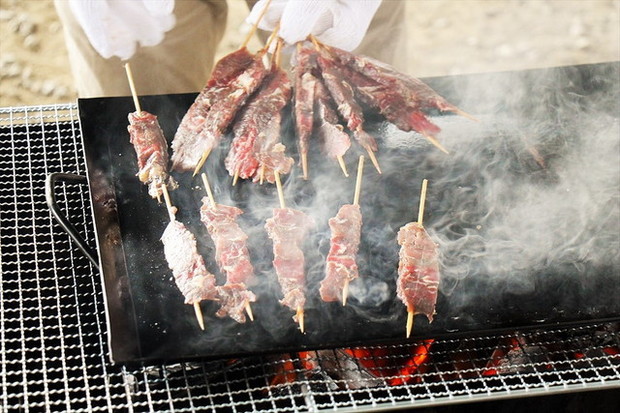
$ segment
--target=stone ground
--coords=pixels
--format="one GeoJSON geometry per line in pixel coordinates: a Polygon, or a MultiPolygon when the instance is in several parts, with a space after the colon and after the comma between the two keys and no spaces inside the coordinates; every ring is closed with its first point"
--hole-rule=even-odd
{"type": "MultiPolygon", "coordinates": [[[[407,17],[410,22],[408,47],[411,58],[408,72],[419,77],[452,74],[510,70],[620,60],[620,0],[402,0],[407,2],[407,17]]],[[[57,18],[52,0],[0,0],[0,107],[72,102],[76,99],[64,46],[62,30],[57,18]]],[[[230,9],[228,31],[220,46],[219,55],[225,54],[239,46],[247,30],[243,20],[248,11],[244,0],[229,0],[230,9]]]]}

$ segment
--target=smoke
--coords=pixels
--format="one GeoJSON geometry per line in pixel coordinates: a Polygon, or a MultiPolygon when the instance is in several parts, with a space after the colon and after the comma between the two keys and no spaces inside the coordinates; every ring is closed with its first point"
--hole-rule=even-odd
{"type": "MultiPolygon", "coordinates": [[[[456,85],[459,103],[478,118],[479,122],[456,116],[435,116],[431,119],[442,128],[441,141],[452,152],[448,156],[433,148],[419,134],[403,132],[384,122],[369,122],[369,129],[378,138],[380,149],[378,156],[384,173],[380,175],[366,161],[361,199],[364,224],[359,256],[360,278],[351,284],[349,302],[355,314],[378,321],[392,318],[400,306],[394,292],[398,257],[396,234],[401,226],[417,219],[420,184],[425,177],[430,180],[424,223],[440,250],[442,280],[440,295],[469,294],[458,287],[468,277],[483,277],[519,295],[534,291],[538,277],[545,277],[545,273],[562,271],[587,274],[589,269],[611,265],[617,268],[620,262],[620,206],[620,131],[616,108],[617,84],[602,85],[603,90],[586,96],[580,93],[591,84],[574,84],[575,73],[549,70],[526,75],[489,75],[456,85]]],[[[310,154],[310,181],[302,180],[298,166],[283,180],[287,206],[302,210],[312,217],[316,225],[306,244],[308,308],[323,309],[327,305],[318,298],[319,283],[323,279],[325,258],[329,249],[330,232],[327,223],[344,203],[353,203],[357,158],[362,152],[354,148],[346,155],[350,177],[346,179],[335,161],[327,159],[315,148],[310,154]]],[[[264,222],[279,205],[274,185],[243,184],[231,189],[228,176],[222,176],[216,192],[223,203],[233,202],[246,211],[244,217],[254,253],[261,269],[261,287],[278,296],[277,280],[271,264],[271,244],[264,234],[264,222]]],[[[283,140],[291,151],[296,146],[291,135],[283,140]]],[[[221,175],[218,164],[211,163],[209,174],[221,175]]]]}
{"type": "MultiPolygon", "coordinates": [[[[275,185],[239,181],[235,187],[223,164],[231,140],[225,138],[204,166],[217,202],[242,208],[240,224],[249,236],[248,245],[257,278],[250,288],[259,298],[253,306],[256,321],[246,326],[213,317],[217,303],[205,304],[203,310],[211,331],[186,345],[191,351],[223,354],[311,344],[320,345],[392,337],[404,326],[405,308],[395,295],[398,261],[397,233],[400,227],[417,219],[421,180],[429,179],[424,225],[439,247],[441,278],[435,328],[458,329],[469,323],[488,326],[483,316],[460,311],[469,305],[482,313],[488,296],[509,292],[525,298],[539,292],[544,280],[555,280],[545,288],[555,288],[563,278],[597,278],[605,268],[617,279],[620,258],[620,121],[618,65],[597,67],[554,69],[508,74],[491,74],[428,80],[446,98],[478,118],[479,122],[453,115],[435,114],[430,118],[443,129],[438,138],[451,154],[445,155],[416,133],[405,133],[389,124],[370,118],[367,130],[378,139],[377,157],[384,173],[380,176],[367,160],[360,201],[363,218],[362,236],[358,260],[361,277],[350,284],[347,307],[321,301],[318,291],[324,272],[330,237],[328,222],[343,204],[353,202],[357,157],[365,152],[353,147],[346,156],[350,178],[345,178],[336,161],[324,157],[315,141],[309,154],[310,180],[302,180],[299,165],[283,179],[286,204],[309,215],[317,224],[304,245],[307,274],[306,335],[301,336],[292,320],[293,312],[279,304],[281,293],[273,265],[272,245],[263,226],[279,203],[275,185]],[[248,339],[237,343],[239,334],[248,339]]],[[[180,303],[161,256],[159,238],[167,221],[164,210],[151,200],[131,172],[122,172],[124,163],[115,153],[134,154],[127,141],[121,150],[109,150],[118,166],[116,185],[123,239],[134,298],[143,302],[145,323],[157,323],[171,338],[194,325],[193,314],[180,303]],[[166,272],[157,282],[143,277],[144,267],[149,273],[166,272]],[[182,325],[177,325],[179,313],[187,316],[182,325]],[[178,301],[173,312],[169,304],[178,301]]],[[[206,194],[200,180],[176,173],[180,188],[171,194],[179,216],[198,238],[199,250],[221,285],[226,280],[214,263],[214,246],[199,218],[200,201],[206,194]]],[[[296,156],[293,128],[288,124],[282,140],[291,155],[296,156]]],[[[172,120],[159,116],[167,136],[172,136],[183,110],[172,120]]],[[[154,352],[166,349],[153,342],[154,352]]],[[[160,113],[164,113],[167,102],[163,99],[160,113]]]]}

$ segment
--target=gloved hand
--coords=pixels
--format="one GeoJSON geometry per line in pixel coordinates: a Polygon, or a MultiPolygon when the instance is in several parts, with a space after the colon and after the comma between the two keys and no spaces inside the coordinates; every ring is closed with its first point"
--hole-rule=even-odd
{"type": "Polygon", "coordinates": [[[129,59],[135,52],[138,45],[145,46],[153,46],[159,44],[163,39],[165,33],[175,26],[174,5],[174,0],[69,0],[71,9],[78,22],[92,45],[102,57],[107,58],[117,56],[124,60],[129,59]]]}
{"type": "MultiPolygon", "coordinates": [[[[286,43],[291,44],[304,40],[311,33],[322,42],[345,50],[351,51],[360,45],[370,23],[382,0],[272,0],[258,27],[271,32],[280,21],[279,35],[286,43]]],[[[260,0],[254,6],[246,21],[250,24],[255,24],[265,7],[267,0],[260,0]]]]}

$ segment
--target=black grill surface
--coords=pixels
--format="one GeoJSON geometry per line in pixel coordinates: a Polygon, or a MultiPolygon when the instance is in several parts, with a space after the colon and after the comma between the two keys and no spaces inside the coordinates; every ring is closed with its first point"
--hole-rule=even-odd
{"type": "MultiPolygon", "coordinates": [[[[346,358],[344,350],[330,350],[303,356],[297,353],[224,360],[156,364],[112,365],[109,361],[103,293],[99,274],[52,218],[45,201],[44,184],[47,175],[56,172],[85,174],[77,109],[75,104],[0,109],[0,398],[3,411],[245,411],[378,410],[618,387],[620,383],[620,365],[618,327],[617,323],[591,323],[586,325],[452,339],[437,340],[427,347],[429,355],[422,369],[408,373],[370,374],[362,361],[346,358]],[[499,366],[488,366],[498,348],[511,353],[499,366]],[[319,367],[312,371],[306,369],[308,360],[319,367]],[[286,380],[277,380],[282,371],[287,371],[286,380]]],[[[55,189],[59,204],[89,244],[96,245],[87,185],[61,184],[55,189]]],[[[373,347],[371,361],[378,365],[397,361],[417,349],[420,342],[402,346],[373,347]]]]}

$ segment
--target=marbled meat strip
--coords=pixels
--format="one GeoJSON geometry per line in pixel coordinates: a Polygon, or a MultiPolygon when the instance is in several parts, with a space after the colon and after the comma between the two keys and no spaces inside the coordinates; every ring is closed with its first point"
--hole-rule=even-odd
{"type": "Polygon", "coordinates": [[[182,223],[176,220],[172,220],[166,228],[162,236],[161,240],[164,245],[164,251],[166,260],[173,273],[177,286],[185,298],[185,304],[192,304],[197,303],[203,300],[211,300],[216,298],[215,281],[215,277],[207,271],[203,257],[198,253],[195,237],[182,223]]]}
{"type": "Polygon", "coordinates": [[[266,69],[262,61],[262,55],[256,55],[248,68],[226,84],[212,86],[208,94],[210,107],[204,114],[201,120],[202,125],[194,139],[188,139],[186,144],[173,155],[173,169],[181,171],[189,171],[194,169],[205,152],[211,150],[218,145],[222,137],[239,110],[254,91],[258,88],[266,74],[266,69]]]}
{"type": "Polygon", "coordinates": [[[307,233],[314,225],[313,220],[303,212],[288,208],[278,208],[273,210],[273,217],[266,220],[265,228],[269,237],[273,242],[273,248],[274,258],[273,263],[284,298],[279,302],[295,311],[300,308],[304,309],[305,301],[305,274],[304,269],[305,261],[303,252],[301,247],[307,233]]]}
{"type": "Polygon", "coordinates": [[[276,170],[282,175],[289,173],[294,163],[293,159],[285,155],[285,147],[281,142],[282,110],[290,100],[292,92],[292,86],[287,74],[284,70],[278,68],[273,71],[273,81],[280,86],[280,93],[278,102],[270,107],[266,108],[270,117],[267,122],[265,129],[260,131],[254,144],[254,150],[255,156],[259,163],[259,170],[255,173],[253,181],[260,181],[261,176],[269,182],[274,183],[276,170]]]}
{"type": "Polygon", "coordinates": [[[342,72],[354,88],[356,95],[361,102],[379,111],[387,120],[395,125],[400,129],[404,131],[415,131],[424,135],[429,135],[433,136],[440,132],[440,128],[428,120],[426,116],[414,102],[409,101],[403,96],[393,91],[390,87],[379,83],[346,66],[341,66],[342,72]]]}
{"type": "Polygon", "coordinates": [[[341,207],[335,217],[329,219],[329,225],[331,232],[330,249],[326,261],[326,276],[321,282],[320,291],[321,297],[325,302],[338,301],[342,301],[342,295],[346,280],[351,281],[359,277],[356,257],[359,247],[361,235],[362,217],[359,205],[347,204],[341,207]]]}
{"type": "Polygon", "coordinates": [[[250,66],[254,60],[254,55],[249,52],[247,48],[243,47],[225,56],[218,61],[214,67],[207,83],[207,87],[220,86],[227,84],[250,66]]]}
{"type": "Polygon", "coordinates": [[[206,118],[219,89],[229,83],[247,69],[254,60],[254,56],[244,47],[225,56],[217,62],[205,87],[198,95],[184,116],[178,128],[172,143],[173,154],[172,158],[173,164],[172,168],[181,172],[191,170],[197,165],[187,158],[193,159],[192,152],[197,150],[199,134],[205,125],[206,118]]]}
{"type": "Polygon", "coordinates": [[[307,154],[309,140],[312,134],[314,114],[314,101],[315,87],[317,80],[312,71],[316,64],[314,58],[316,54],[312,49],[306,48],[300,48],[296,54],[296,64],[293,69],[294,79],[295,79],[294,88],[294,105],[295,125],[298,141],[299,154],[307,154]]]}
{"type": "Polygon", "coordinates": [[[215,245],[216,251],[215,255],[217,264],[226,275],[226,285],[216,287],[220,305],[217,315],[221,317],[229,316],[238,322],[242,323],[246,321],[244,310],[247,303],[256,301],[255,295],[247,289],[247,283],[252,279],[254,272],[250,259],[247,243],[248,236],[241,228],[237,222],[237,217],[243,213],[241,209],[230,206],[217,204],[213,207],[208,197],[203,197],[200,212],[201,220],[206,227],[215,245]]]}
{"type": "Polygon", "coordinates": [[[397,70],[393,67],[387,64],[366,56],[357,55],[334,47],[329,47],[330,52],[340,60],[343,64],[348,65],[362,74],[387,87],[393,93],[401,95],[405,100],[419,109],[433,108],[443,111],[458,111],[458,108],[450,103],[422,81],[412,76],[407,75],[397,70]]]}
{"type": "Polygon", "coordinates": [[[146,111],[134,112],[128,115],[129,124],[128,129],[130,136],[130,140],[136,152],[139,169],[137,175],[140,181],[148,185],[148,192],[151,197],[158,198],[162,195],[162,191],[161,186],[165,184],[170,189],[174,189],[178,186],[175,181],[168,173],[168,154],[167,143],[159,124],[156,116],[146,111]]]}
{"type": "Polygon", "coordinates": [[[343,126],[339,124],[338,116],[333,106],[333,102],[326,88],[322,82],[317,81],[315,85],[315,109],[317,126],[317,130],[323,144],[323,150],[327,157],[335,159],[343,156],[351,146],[351,142],[348,134],[344,130],[343,126]]]}
{"type": "Polygon", "coordinates": [[[270,152],[275,144],[280,140],[281,112],[290,99],[291,91],[291,85],[285,72],[279,69],[267,75],[258,91],[248,102],[241,111],[233,126],[234,138],[224,164],[232,177],[238,172],[238,176],[243,179],[254,177],[260,164],[257,153],[261,151],[270,152]],[[264,142],[264,149],[258,141],[264,142]]]}
{"type": "Polygon", "coordinates": [[[397,286],[397,294],[409,311],[413,311],[416,314],[424,314],[432,323],[440,280],[437,245],[432,240],[424,228],[415,222],[404,225],[398,232],[397,239],[400,246],[397,286]]]}
{"type": "Polygon", "coordinates": [[[376,151],[377,147],[376,140],[363,130],[364,118],[362,109],[355,100],[353,90],[350,84],[341,75],[335,61],[329,58],[325,55],[318,55],[317,60],[320,67],[323,80],[333,99],[337,106],[338,111],[347,124],[347,128],[351,131],[356,139],[362,147],[376,151]]]}

